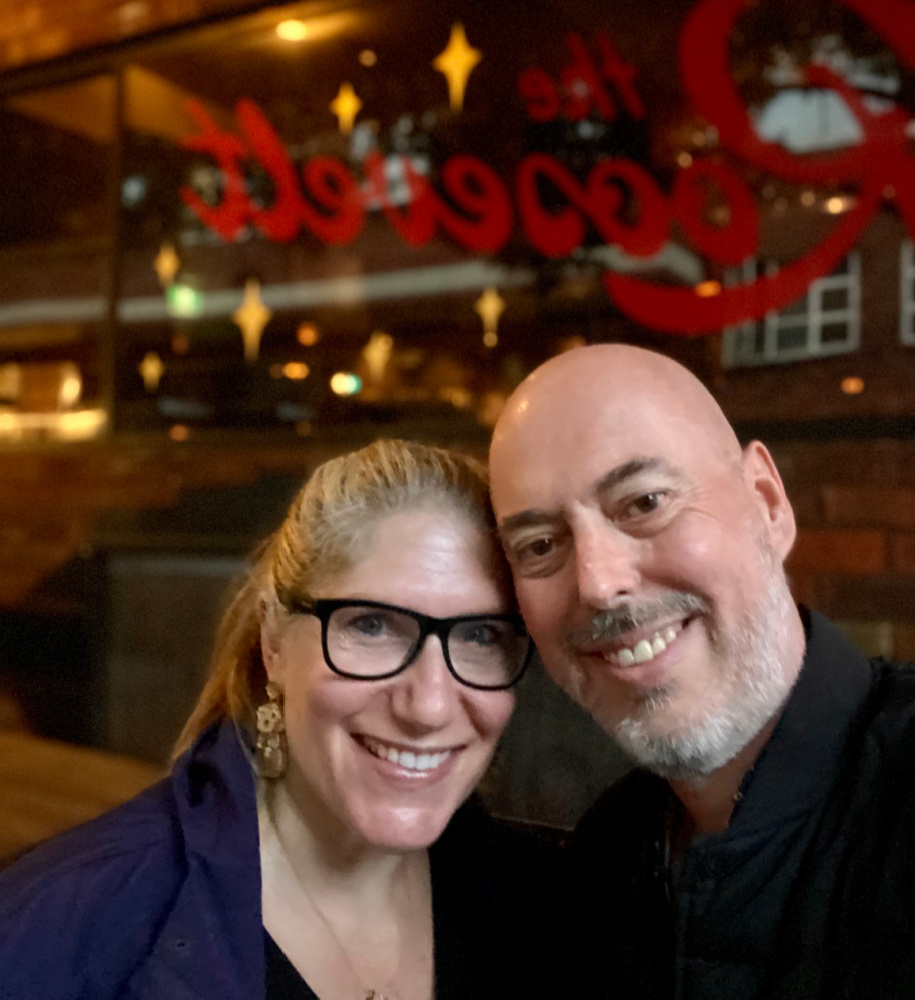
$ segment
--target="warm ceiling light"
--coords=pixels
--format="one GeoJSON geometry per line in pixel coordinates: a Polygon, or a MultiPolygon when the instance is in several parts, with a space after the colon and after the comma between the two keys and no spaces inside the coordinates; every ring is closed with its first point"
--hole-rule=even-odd
{"type": "Polygon", "coordinates": [[[299,325],[296,335],[298,343],[304,346],[313,346],[318,342],[319,334],[317,327],[314,323],[306,322],[299,325]]]}
{"type": "Polygon", "coordinates": [[[841,383],[841,390],[845,393],[851,395],[861,394],[864,390],[865,386],[864,380],[859,377],[845,377],[841,383]]]}
{"type": "Polygon", "coordinates": [[[71,409],[79,401],[83,388],[81,375],[77,366],[73,364],[64,364],[64,376],[60,384],[58,395],[58,409],[71,409]]]}
{"type": "Polygon", "coordinates": [[[287,379],[294,380],[303,380],[307,378],[310,372],[309,366],[301,362],[288,362],[282,366],[282,373],[287,379]]]}
{"type": "Polygon", "coordinates": [[[375,65],[377,61],[377,55],[372,49],[365,49],[360,52],[358,57],[361,64],[366,67],[371,67],[375,65]]]}
{"type": "Polygon", "coordinates": [[[309,32],[308,27],[305,22],[295,19],[281,21],[276,27],[276,33],[278,37],[286,41],[297,42],[305,40],[308,36],[309,32]]]}
{"type": "Polygon", "coordinates": [[[168,435],[171,440],[177,442],[182,442],[187,441],[190,435],[190,431],[188,427],[180,424],[175,424],[169,430],[168,435]]]}
{"type": "Polygon", "coordinates": [[[831,196],[825,203],[826,211],[831,214],[841,214],[847,207],[846,199],[840,196],[831,196]]]}

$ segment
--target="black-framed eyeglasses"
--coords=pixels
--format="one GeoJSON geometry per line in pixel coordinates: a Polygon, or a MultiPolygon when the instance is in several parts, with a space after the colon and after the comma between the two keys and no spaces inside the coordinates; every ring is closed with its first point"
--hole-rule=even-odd
{"type": "Polygon", "coordinates": [[[338,675],[355,680],[380,680],[392,677],[406,669],[415,661],[428,637],[434,634],[440,639],[447,668],[462,685],[479,690],[504,690],[517,683],[529,663],[534,646],[518,614],[485,614],[439,618],[383,602],[343,599],[319,599],[309,602],[291,600],[282,602],[293,612],[314,615],[321,623],[322,648],[327,665],[338,675]]]}

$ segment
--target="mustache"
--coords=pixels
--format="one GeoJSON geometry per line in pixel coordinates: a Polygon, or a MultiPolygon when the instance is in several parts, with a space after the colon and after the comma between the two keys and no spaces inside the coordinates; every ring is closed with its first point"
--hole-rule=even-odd
{"type": "Polygon", "coordinates": [[[671,591],[659,598],[645,601],[625,603],[596,612],[586,625],[569,633],[566,638],[565,644],[567,649],[584,649],[614,640],[632,631],[652,625],[672,616],[685,615],[708,611],[710,607],[709,601],[698,595],[685,592],[671,591]]]}

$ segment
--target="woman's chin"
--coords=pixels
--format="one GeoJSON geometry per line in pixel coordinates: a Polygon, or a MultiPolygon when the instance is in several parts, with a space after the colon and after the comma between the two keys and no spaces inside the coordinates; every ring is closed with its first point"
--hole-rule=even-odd
{"type": "Polygon", "coordinates": [[[379,809],[370,815],[359,817],[354,823],[353,830],[363,842],[374,849],[393,851],[409,851],[426,849],[439,838],[450,820],[454,810],[425,809],[410,807],[396,807],[389,809],[379,809]]]}

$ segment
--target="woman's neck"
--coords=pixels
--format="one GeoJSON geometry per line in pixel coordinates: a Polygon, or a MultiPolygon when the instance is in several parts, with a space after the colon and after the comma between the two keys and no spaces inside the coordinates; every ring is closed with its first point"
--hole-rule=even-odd
{"type": "Polygon", "coordinates": [[[397,852],[374,849],[353,837],[334,836],[329,824],[314,824],[307,809],[303,811],[282,781],[261,790],[258,804],[262,890],[262,912],[264,926],[316,994],[327,1000],[359,1000],[371,992],[395,1000],[431,997],[434,991],[432,897],[427,850],[397,852]]]}
{"type": "Polygon", "coordinates": [[[348,894],[377,896],[390,891],[412,871],[427,868],[427,851],[399,852],[375,848],[319,810],[309,809],[300,796],[294,795],[284,781],[261,785],[258,808],[262,846],[281,853],[297,881],[306,881],[311,891],[344,892],[348,894]]]}

